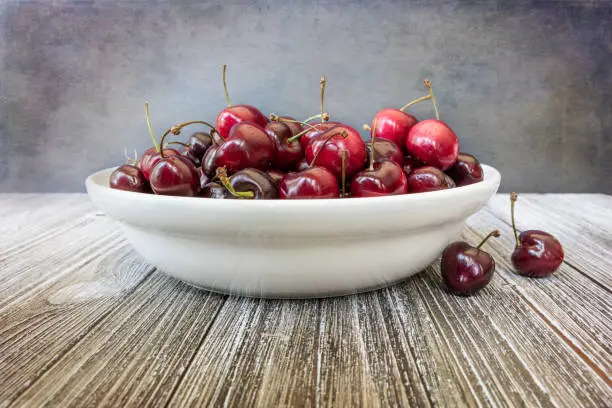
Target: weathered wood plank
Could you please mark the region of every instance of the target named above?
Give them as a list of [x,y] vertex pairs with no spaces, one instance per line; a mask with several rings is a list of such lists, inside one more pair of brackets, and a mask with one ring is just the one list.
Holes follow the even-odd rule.
[[509,284],[552,325],[577,349],[587,357],[587,361],[609,377],[612,373],[612,322],[609,317],[612,309],[612,298],[609,292],[567,264],[563,264],[555,274],[545,279],[532,279],[523,277],[515,273],[510,258],[515,242],[511,227],[489,212],[483,211],[468,219],[469,228],[464,231],[464,237],[468,242],[477,243],[488,230],[498,228],[502,233],[500,238],[488,241],[486,249],[496,260],[498,269],[497,276]]
[[51,367],[14,402],[14,406],[25,407],[45,405],[67,407],[95,406],[100,407],[135,406],[164,406],[178,384],[224,301],[224,296],[203,292],[156,272],[134,291],[127,296],[122,303],[109,314]]
[[[530,195],[520,195],[516,207],[516,216],[517,228],[521,230],[532,229],[542,229],[556,236],[564,246],[565,260],[572,265],[580,265],[579,270],[606,288],[612,288],[612,263],[610,239],[612,231],[587,221],[590,217],[577,215],[589,211],[578,201],[574,201],[575,212],[569,213],[558,205],[557,200],[553,197],[544,204],[537,204],[533,202]],[[509,224],[511,222],[510,218],[509,195],[497,195],[490,200],[487,209],[492,213]]]
[[316,398],[318,325],[319,318],[317,300],[294,301],[264,300],[230,297],[220,312],[176,392],[170,406],[233,406],[264,407],[287,406],[315,406]]

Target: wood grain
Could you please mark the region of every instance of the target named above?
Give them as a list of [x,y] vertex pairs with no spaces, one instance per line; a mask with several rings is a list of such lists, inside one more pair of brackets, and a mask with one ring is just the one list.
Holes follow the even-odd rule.
[[491,284],[476,296],[465,298],[450,295],[441,288],[437,261],[422,273],[391,288],[363,294],[329,299],[298,301],[262,300],[222,296],[198,290],[155,272],[130,250],[113,221],[97,214],[83,195],[33,195],[0,195],[0,221],[9,233],[0,238],[0,407],[60,406],[65,407],[98,406],[285,406],[340,407],[347,406],[500,407],[513,406],[604,407],[612,398],[610,379],[612,333],[610,285],[610,255],[611,197],[600,195],[523,195],[517,207],[520,228],[543,228],[557,235],[565,246],[567,263],[552,278],[536,280],[516,276],[508,260],[514,244],[507,217],[508,196],[496,196],[486,209],[469,219],[463,237],[473,244],[494,227],[502,230],[502,236],[485,247],[497,261],[497,273]]

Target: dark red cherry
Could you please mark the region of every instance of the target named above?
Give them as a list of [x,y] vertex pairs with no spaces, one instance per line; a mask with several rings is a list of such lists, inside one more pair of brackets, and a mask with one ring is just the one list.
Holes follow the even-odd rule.
[[126,164],[119,167],[111,173],[109,184],[111,188],[120,190],[144,193],[150,193],[151,189],[149,183],[146,179],[142,171],[136,166]]
[[265,130],[274,142],[277,150],[274,162],[273,164],[275,168],[286,171],[295,169],[296,165],[304,156],[303,150],[299,140],[289,141],[289,140],[294,134],[290,126],[291,123],[276,121],[267,124]]
[[150,180],[151,187],[155,193],[161,195],[184,196],[194,196],[198,194],[200,190],[200,179],[195,167],[190,161],[178,155],[165,157],[158,161],[151,171]]
[[398,146],[403,148],[407,134],[410,130],[418,121],[415,117],[395,108],[385,108],[378,112],[375,116],[372,122],[371,134],[375,133],[377,138],[389,140],[393,142]]
[[352,197],[373,197],[389,195],[407,194],[407,178],[402,168],[394,162],[389,160],[379,162],[375,162],[372,170],[368,169],[358,172],[352,180],[350,189]]
[[280,199],[311,199],[338,198],[340,192],[336,176],[326,169],[322,167],[313,167],[302,171],[286,174],[279,184]]
[[303,127],[301,123],[297,122],[293,117],[285,116],[280,116],[278,121],[285,123],[289,128],[291,132],[292,136],[294,136],[303,131]]
[[359,133],[353,128],[347,125],[339,125],[330,129],[311,142],[306,149],[305,156],[309,163],[314,166],[320,166],[326,168],[340,180],[342,171],[342,151],[346,151],[346,176],[349,177],[364,168],[367,156],[365,144]]
[[216,154],[219,147],[213,144],[206,152],[202,159],[201,166],[203,172],[210,178],[214,176],[216,168]]
[[230,199],[234,198],[223,185],[219,184],[215,182],[210,182],[205,184],[202,188],[201,195],[206,198],[223,199]]
[[201,132],[194,132],[190,137],[188,142],[190,154],[194,157],[200,162],[208,148],[213,144],[213,139],[211,135],[207,133]]
[[204,185],[208,184],[211,180],[201,167],[196,168],[196,170],[197,173],[200,181],[200,186],[202,190],[204,186]]
[[458,187],[468,185],[479,182],[483,180],[483,171],[479,160],[473,155],[466,153],[459,153],[456,163],[449,169],[446,172],[454,181]]
[[227,139],[230,135],[232,128],[237,124],[243,122],[251,122],[264,128],[268,122],[267,118],[256,108],[250,105],[232,105],[229,96],[226,79],[226,74],[227,66],[223,64],[223,85],[228,107],[222,110],[218,115],[216,121],[216,129],[222,139]]
[[415,124],[410,130],[405,140],[405,146],[409,154],[413,157],[426,165],[433,166],[441,170],[445,170],[453,166],[457,159],[459,151],[459,142],[457,137],[453,131],[444,122],[434,119],[428,119]]
[[429,166],[424,166],[414,170],[407,176],[408,186],[408,193],[417,193],[434,191],[447,189],[456,187],[453,180],[447,175],[435,167]]
[[[374,161],[379,162],[387,160],[390,160],[396,163],[401,167],[404,163],[404,158],[402,150],[395,143],[390,140],[384,139],[380,139],[376,138],[374,145]],[[366,147],[368,155],[371,147],[371,143],[367,143]]]
[[275,159],[277,151],[276,146],[271,138],[262,127],[254,123],[248,122],[241,122],[233,127],[227,139],[215,152],[212,167],[225,167],[230,175],[245,168],[256,168],[262,170],[266,170]]
[[491,255],[479,248],[492,236],[498,237],[500,232],[496,230],[491,233],[476,247],[474,247],[465,242],[461,241],[451,243],[443,252],[441,262],[441,271],[443,280],[449,291],[455,294],[465,296],[472,295],[488,285],[492,278],[495,270],[495,262]]
[[246,168],[232,175],[229,179],[230,184],[236,192],[253,192],[253,199],[275,199],[279,197],[278,189],[275,182],[264,172],[260,170],[252,168]]
[[[153,147],[146,150],[140,159],[139,166],[143,173],[146,179],[149,180],[152,169],[161,159],[160,152],[154,147]],[[164,148],[163,150],[164,156],[181,155],[177,150],[170,148]]]
[[223,144],[225,140],[222,138],[218,132],[213,132],[212,134],[213,146],[219,146]]
[[280,182],[285,175],[286,174],[281,171],[276,169],[270,169],[266,171],[266,174],[272,179],[276,186]]
[[306,170],[310,168],[309,162],[307,161],[305,157],[304,158],[300,160],[296,166],[296,171],[301,171]]
[[194,164],[194,166],[198,167],[201,165],[201,161],[195,156],[188,146],[180,155]]
[[514,208],[517,198],[517,194],[513,192],[511,195],[511,213],[512,225],[516,241],[516,246],[512,254],[511,259],[514,266],[518,273],[525,276],[539,278],[548,276],[554,273],[560,266],[564,259],[564,251],[560,242],[552,235],[546,232],[538,230],[530,230],[524,231],[519,235],[517,235],[514,213]]

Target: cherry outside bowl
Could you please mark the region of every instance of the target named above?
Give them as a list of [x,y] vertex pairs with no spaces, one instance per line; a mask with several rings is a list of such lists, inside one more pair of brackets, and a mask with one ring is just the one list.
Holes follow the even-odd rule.
[[116,190],[109,187],[109,178],[114,168],[104,170],[87,177],[86,184],[88,194],[95,205],[122,226],[126,237],[136,251],[148,262],[167,274],[195,286],[213,291],[258,297],[291,298],[323,297],[355,293],[387,286],[417,273],[436,260],[447,244],[457,240],[467,218],[482,208],[497,191],[501,174],[495,169],[483,164],[484,180],[475,184],[441,191],[381,197],[309,200],[220,200],[197,197],[170,197]]

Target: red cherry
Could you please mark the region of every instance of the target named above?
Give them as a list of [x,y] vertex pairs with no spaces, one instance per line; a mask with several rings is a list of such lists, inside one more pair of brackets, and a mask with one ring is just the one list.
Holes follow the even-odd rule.
[[466,296],[472,295],[488,285],[493,276],[495,269],[495,262],[491,255],[479,248],[492,236],[499,237],[499,231],[495,230],[488,235],[476,248],[462,241],[455,242],[446,247],[442,255],[441,264],[441,271],[443,280],[447,288],[454,294]]
[[350,189],[352,197],[372,197],[388,195],[406,194],[408,190],[407,178],[402,168],[395,162],[389,160],[385,160],[380,162],[375,162],[372,170],[368,169],[358,172],[352,180]]
[[316,123],[309,123],[309,126],[306,126],[306,129],[310,129],[301,135],[299,139],[303,149],[304,149],[304,152],[311,141],[317,138],[327,131],[337,126],[342,125],[342,123],[338,122],[320,122]]
[[119,167],[113,171],[110,177],[109,184],[111,188],[120,190],[144,193],[150,193],[151,189],[149,183],[146,179],[143,172],[136,166],[126,164]]
[[217,167],[216,164],[216,154],[219,146],[215,145],[211,145],[204,155],[201,162],[201,166],[203,173],[212,178],[214,174]]
[[408,193],[417,193],[441,190],[455,187],[455,185],[451,178],[437,168],[429,166],[424,166],[414,170],[407,176],[408,186]]
[[[255,168],[261,170],[266,170],[270,167],[270,163],[274,161],[277,152],[275,144],[263,128],[254,123],[248,122],[241,122],[234,126],[225,142],[219,146],[214,154],[214,158],[212,167],[216,168],[221,167],[225,167],[228,173],[232,174],[240,170],[247,168]],[[205,154],[205,160],[209,159]]]
[[304,156],[302,146],[298,140],[290,141],[289,140],[294,134],[289,123],[282,122],[271,122],[266,125],[266,131],[275,144],[277,151],[274,163],[275,168],[286,171],[295,169],[296,165]]
[[154,167],[151,172],[150,179],[151,187],[156,194],[178,196],[194,196],[198,194],[200,190],[200,178],[194,165],[188,160],[179,155],[163,157]]
[[[381,162],[386,160],[390,160],[398,164],[399,166],[403,166],[404,162],[404,157],[401,149],[395,143],[390,140],[384,139],[380,139],[376,136],[374,144],[374,162]],[[370,154],[371,142],[366,144],[367,153]]]
[[349,177],[363,168],[366,161],[366,149],[364,141],[355,129],[347,125],[339,125],[328,130],[312,141],[306,149],[305,154],[306,158],[311,165],[316,165],[327,168],[340,180],[342,171],[342,150],[346,151],[346,176]]
[[289,173],[285,175],[279,184],[280,199],[311,199],[338,198],[340,192],[337,179],[330,171],[322,167],[313,167],[302,171],[294,173]]
[[385,108],[378,112],[375,116],[372,122],[371,135],[375,132],[377,139],[384,139],[392,141],[398,146],[404,146],[406,137],[409,131],[418,121],[415,117],[395,108]]
[[228,107],[222,110],[217,117],[216,122],[216,128],[222,139],[227,139],[234,125],[241,122],[251,122],[256,124],[263,128],[268,122],[267,118],[256,108],[250,105],[232,105],[228,94],[226,79],[226,74],[227,66],[223,64],[223,85]]
[[[157,148],[153,147],[146,150],[143,154],[139,162],[139,166],[147,180],[150,180],[150,174],[153,168],[161,159],[161,155]],[[163,155],[166,156],[181,155],[177,150],[170,148],[163,148]]]
[[512,263],[519,274],[529,277],[535,277],[537,278],[546,277],[554,273],[560,266],[564,258],[564,252],[561,243],[552,235],[546,232],[538,230],[530,230],[524,231],[519,235],[517,235],[514,213],[514,208],[517,198],[517,194],[513,192],[511,195],[511,213],[512,225],[516,241],[516,246],[511,257]]
[[459,153],[456,163],[446,172],[454,181],[458,187],[468,185],[479,182],[483,180],[483,171],[480,163],[475,156],[465,153]]
[[457,159],[459,152],[459,144],[458,139],[454,132],[444,122],[434,119],[428,119],[420,122],[413,126],[406,137],[405,144],[408,153],[416,159],[427,165],[436,167],[441,170],[445,170],[453,166]]
[[237,124],[243,122],[251,122],[260,126],[261,127],[265,127],[268,122],[267,118],[255,107],[248,105],[234,105],[222,110],[217,117],[216,122],[216,128],[220,136],[226,140],[229,136],[232,128]]

